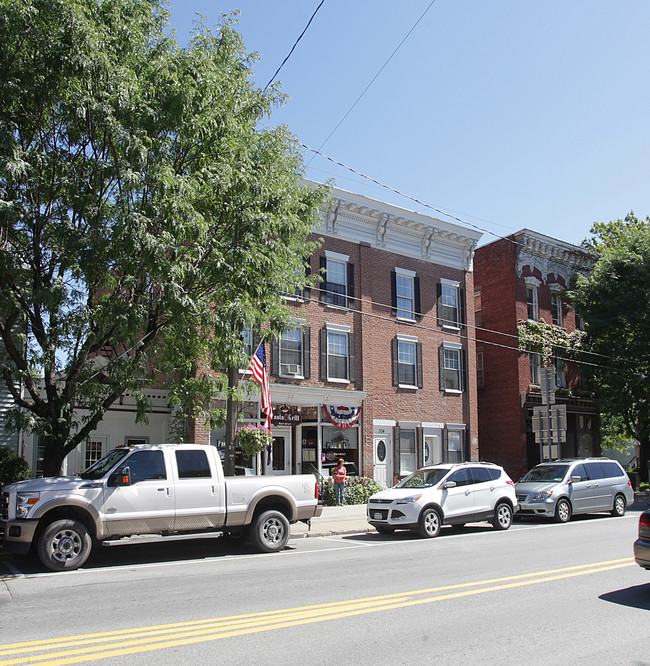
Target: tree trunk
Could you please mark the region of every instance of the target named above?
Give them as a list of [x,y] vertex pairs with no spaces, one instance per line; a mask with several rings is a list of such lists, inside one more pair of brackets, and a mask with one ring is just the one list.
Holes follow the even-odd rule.
[[43,460],[43,473],[45,477],[57,476],[61,476],[62,472],[63,463],[66,456],[65,447],[65,441],[60,438],[41,436],[37,439],[35,435],[35,440],[44,445]]
[[[227,476],[235,476],[235,434],[238,417],[238,401],[229,397],[227,401],[226,418],[226,429],[225,436],[226,446],[224,456],[224,474]],[[235,388],[239,382],[239,368],[228,368],[228,383],[229,389]]]

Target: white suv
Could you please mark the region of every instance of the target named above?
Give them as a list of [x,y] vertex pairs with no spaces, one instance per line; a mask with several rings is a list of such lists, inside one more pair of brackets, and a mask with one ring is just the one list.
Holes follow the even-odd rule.
[[380,534],[391,534],[397,529],[407,529],[415,531],[422,537],[434,537],[438,535],[442,524],[462,525],[466,523],[489,520],[497,530],[506,530],[511,526],[513,514],[517,508],[517,501],[513,482],[502,468],[490,463],[465,462],[441,464],[421,469],[404,478],[394,487],[375,494],[369,498],[367,509],[367,520]]

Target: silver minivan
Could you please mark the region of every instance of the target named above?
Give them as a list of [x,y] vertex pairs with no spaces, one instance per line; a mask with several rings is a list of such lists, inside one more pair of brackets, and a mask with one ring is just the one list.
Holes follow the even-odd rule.
[[621,465],[615,460],[600,458],[561,459],[551,462],[539,464],[527,472],[515,485],[517,499],[519,506],[517,517],[531,516],[552,517],[558,522],[568,522],[572,515],[608,511],[614,516],[624,516],[627,506],[634,501],[634,494],[631,482]]

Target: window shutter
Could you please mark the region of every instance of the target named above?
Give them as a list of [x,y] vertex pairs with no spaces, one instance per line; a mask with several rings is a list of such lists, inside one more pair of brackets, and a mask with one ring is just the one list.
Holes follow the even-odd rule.
[[465,291],[459,288],[458,291],[459,297],[458,295],[459,301],[459,325],[462,329],[466,324],[466,318],[465,297],[464,299]]
[[416,276],[414,279],[415,313],[416,319],[421,320],[423,316],[421,310],[420,287],[420,278]]
[[441,283],[436,283],[436,302],[437,320],[438,326],[443,326],[442,315],[442,287]]
[[356,382],[356,364],[355,345],[355,341],[354,332],[349,332],[348,336],[349,376],[349,381],[352,383]]
[[320,379],[323,381],[327,381],[327,329],[323,327],[320,331]]
[[310,327],[306,327],[303,331],[303,376],[306,380],[310,378],[310,334],[311,330]]
[[279,341],[275,340],[271,342],[271,371],[273,375],[278,376],[279,374]]
[[[303,289],[303,293],[302,295],[303,299],[307,302],[311,299],[311,289],[308,285]],[[309,278],[311,271],[311,267],[310,258],[305,258],[305,277]]]
[[460,367],[460,371],[461,391],[467,392],[468,388],[467,383],[467,353],[465,349],[461,349]]
[[444,364],[444,347],[440,345],[439,350],[439,390],[444,391],[446,383],[446,380]]
[[394,473],[399,476],[401,468],[400,461],[400,452],[401,448],[400,435],[401,437],[400,430],[401,430],[399,426],[394,427],[394,459],[395,463],[394,468]]
[[354,265],[351,263],[347,263],[347,294],[348,298],[347,307],[350,308],[356,307],[353,301],[355,295],[354,282]]
[[392,364],[392,374],[393,386],[398,386],[399,382],[398,352],[398,342],[396,337],[391,340]]
[[442,442],[443,447],[442,456],[442,462],[449,462],[448,443],[448,431],[445,427],[443,431]]
[[396,271],[391,271],[391,314],[396,317],[397,311],[397,299],[396,276]]
[[423,388],[423,374],[422,351],[422,343],[417,342],[416,345],[416,372],[417,376],[416,380],[417,386],[419,389]]
[[327,294],[328,288],[326,268],[327,266],[327,261],[325,256],[320,256],[320,274],[322,278],[320,285],[320,302],[327,302]]

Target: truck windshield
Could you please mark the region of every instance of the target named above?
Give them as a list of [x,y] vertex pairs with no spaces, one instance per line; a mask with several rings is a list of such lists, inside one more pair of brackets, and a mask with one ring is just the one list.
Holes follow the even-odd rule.
[[132,451],[127,448],[119,448],[113,450],[106,456],[97,462],[79,475],[82,479],[89,480],[93,480],[101,478],[117,464],[121,460]]
[[428,469],[422,469],[415,472],[401,480],[396,487],[399,488],[423,488],[433,486],[440,482],[445,475],[449,472],[449,469],[443,468],[430,468]]
[[526,483],[550,481],[560,483],[564,478],[569,466],[567,465],[543,465],[531,469],[520,479],[520,483]]

